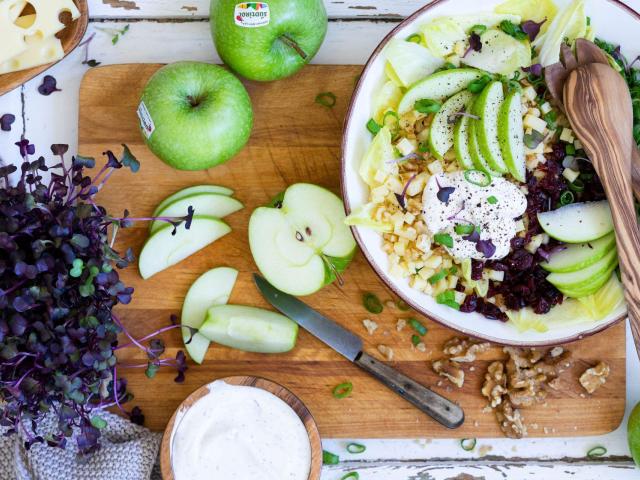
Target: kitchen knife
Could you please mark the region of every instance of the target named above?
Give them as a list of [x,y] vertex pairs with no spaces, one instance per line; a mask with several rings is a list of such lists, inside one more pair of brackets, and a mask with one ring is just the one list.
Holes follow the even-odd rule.
[[447,428],[458,428],[464,423],[464,412],[458,405],[427,388],[364,352],[362,340],[357,336],[313,309],[296,298],[275,288],[259,275],[254,274],[255,283],[266,300],[277,309],[321,341],[376,378],[392,390]]

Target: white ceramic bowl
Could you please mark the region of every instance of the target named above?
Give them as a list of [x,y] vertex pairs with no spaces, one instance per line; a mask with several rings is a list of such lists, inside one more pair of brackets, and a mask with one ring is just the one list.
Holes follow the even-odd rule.
[[[435,0],[414,13],[389,33],[373,52],[367,63],[353,95],[344,126],[342,150],[342,189],[347,213],[367,201],[369,189],[361,180],[358,174],[358,166],[371,142],[371,136],[365,126],[371,115],[371,101],[375,91],[384,84],[385,46],[392,37],[404,38],[418,31],[419,27],[430,19],[445,15],[470,14],[490,11],[504,0]],[[503,344],[526,346],[542,346],[571,342],[605,329],[626,317],[624,308],[614,312],[605,319],[596,323],[587,321],[541,333],[532,331],[520,333],[510,324],[487,319],[477,313],[465,314],[436,303],[433,298],[410,287],[407,280],[394,278],[389,274],[387,254],[382,250],[381,234],[363,227],[353,227],[353,233],[366,258],[383,282],[416,310],[446,326],[465,334]],[[587,0],[587,12],[599,38],[621,45],[627,58],[635,58],[640,52],[640,41],[637,36],[640,26],[640,14],[618,0]],[[555,0],[560,5],[565,3],[561,0]]]

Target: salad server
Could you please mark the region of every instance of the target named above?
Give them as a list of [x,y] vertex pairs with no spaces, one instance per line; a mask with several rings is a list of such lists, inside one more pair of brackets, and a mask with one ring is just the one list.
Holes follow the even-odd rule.
[[460,427],[464,422],[464,413],[461,407],[364,352],[362,340],[357,336],[313,309],[296,298],[275,288],[259,275],[254,274],[254,280],[258,288],[266,300],[273,306],[321,341],[373,376],[382,383],[445,427],[452,429]]

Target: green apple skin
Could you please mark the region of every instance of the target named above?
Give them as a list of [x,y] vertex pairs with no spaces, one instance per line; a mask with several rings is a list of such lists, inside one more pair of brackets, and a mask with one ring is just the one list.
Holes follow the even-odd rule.
[[141,98],[149,112],[156,128],[148,139],[142,132],[144,140],[152,152],[168,165],[179,170],[204,170],[226,162],[241,150],[248,140],[252,129],[253,115],[250,98],[242,83],[231,73],[219,66],[200,62],[178,62],[161,68],[151,77],[144,90]]
[[211,29],[214,42],[219,55],[230,68],[247,79],[259,81],[271,81],[281,79],[295,74],[315,56],[325,37],[328,23],[327,14],[322,0],[267,0],[270,11],[270,20],[268,25],[251,28],[235,25],[235,7],[239,2],[235,0],[211,0]]

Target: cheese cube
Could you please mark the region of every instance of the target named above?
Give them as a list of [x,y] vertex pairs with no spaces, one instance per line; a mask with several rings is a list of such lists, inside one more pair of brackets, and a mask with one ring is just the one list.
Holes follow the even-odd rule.
[[562,132],[560,136],[560,140],[565,142],[568,143],[573,143],[575,139],[572,130],[568,128],[563,128]]
[[403,137],[396,145],[396,146],[402,155],[402,156],[406,156],[412,153],[416,150],[416,146],[408,139]]
[[524,127],[539,131],[539,132],[544,133],[547,127],[547,122],[542,119],[534,116],[530,114],[527,114],[524,119]]
[[563,171],[562,175],[569,183],[573,183],[578,177],[580,174],[580,172],[572,169],[570,168],[565,168]]

